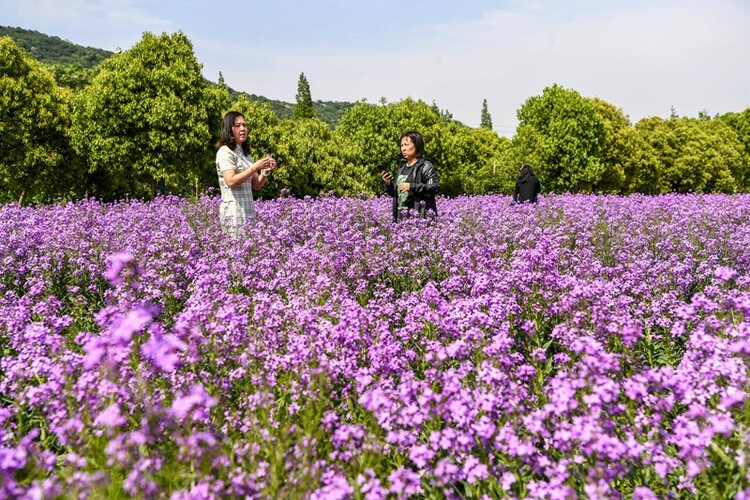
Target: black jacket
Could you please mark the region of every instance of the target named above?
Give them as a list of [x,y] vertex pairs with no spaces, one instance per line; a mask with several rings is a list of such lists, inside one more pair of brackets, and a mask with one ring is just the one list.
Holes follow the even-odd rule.
[[537,177],[531,174],[525,182],[523,182],[519,179],[516,183],[513,194],[513,202],[520,202],[529,201],[533,203],[537,202],[537,195],[541,190],[540,183]]
[[[437,210],[435,197],[439,190],[439,181],[436,167],[428,160],[421,158],[414,165],[414,173],[408,196],[406,203],[407,208],[411,209],[418,213],[422,218],[426,218],[428,211],[432,211],[435,217],[437,214]],[[398,199],[398,195],[396,183],[398,177],[402,172],[406,164],[404,161],[399,166],[393,181],[390,185],[386,184],[385,187],[387,192],[393,199],[393,213],[394,221],[399,220]]]

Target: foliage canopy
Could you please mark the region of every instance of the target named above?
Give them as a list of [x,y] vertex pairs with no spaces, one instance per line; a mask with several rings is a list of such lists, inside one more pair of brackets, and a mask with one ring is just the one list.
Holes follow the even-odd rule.
[[101,69],[90,85],[74,97],[74,118],[71,136],[72,144],[80,154],[87,158],[90,171],[106,178],[111,189],[120,195],[143,195],[142,186],[150,186],[153,195],[159,181],[176,188],[178,192],[188,192],[204,177],[201,171],[211,164],[212,139],[220,122],[221,112],[229,103],[228,96],[221,86],[215,93],[204,79],[188,38],[182,33],[156,35],[145,33],[141,41],[127,51],[113,56],[102,63]]

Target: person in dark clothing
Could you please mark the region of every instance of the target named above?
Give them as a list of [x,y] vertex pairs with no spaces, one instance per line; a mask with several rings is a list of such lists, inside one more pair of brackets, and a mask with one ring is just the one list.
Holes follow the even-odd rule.
[[521,173],[516,182],[513,194],[513,199],[514,203],[522,203],[526,201],[533,203],[537,203],[537,195],[541,190],[540,182],[533,172],[529,165],[524,165],[521,170]]
[[421,134],[415,131],[408,131],[403,133],[399,141],[401,153],[404,161],[400,163],[395,180],[388,170],[381,173],[386,191],[393,199],[393,213],[394,221],[398,221],[406,215],[411,209],[424,219],[431,212],[430,216],[437,217],[436,196],[439,190],[439,183],[437,170],[433,164],[424,158],[424,142]]

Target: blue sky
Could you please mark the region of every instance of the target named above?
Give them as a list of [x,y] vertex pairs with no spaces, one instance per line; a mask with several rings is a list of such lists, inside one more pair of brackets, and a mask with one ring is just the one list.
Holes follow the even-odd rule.
[[139,41],[143,32],[161,33],[181,31],[189,37],[207,78],[216,82],[220,70],[231,88],[294,103],[299,73],[305,72],[314,100],[339,101],[395,102],[407,97],[435,103],[469,126],[478,126],[483,98],[487,100],[495,131],[511,137],[517,124],[516,111],[528,99],[554,83],[576,90],[585,96],[601,98],[621,108],[634,122],[646,116],[668,117],[673,107],[680,116],[695,116],[704,110],[712,114],[743,110],[750,106],[750,0],[597,0],[434,0],[306,1],[262,0],[215,3],[202,0],[38,0],[34,1],[0,0],[0,24],[35,30],[82,45],[112,50],[126,50]]

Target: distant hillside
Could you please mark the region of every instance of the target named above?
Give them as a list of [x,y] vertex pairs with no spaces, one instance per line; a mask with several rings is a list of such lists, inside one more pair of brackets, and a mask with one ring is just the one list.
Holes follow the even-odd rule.
[[[333,101],[319,101],[313,101],[313,106],[316,112],[316,116],[330,126],[334,127],[344,112],[353,106],[354,103]],[[281,117],[292,117],[295,104],[276,100],[269,99],[263,96],[252,94],[246,94],[252,102],[267,103],[276,114]],[[230,94],[234,101],[239,93],[230,88]]]
[[[0,26],[0,37],[8,35],[21,47],[27,51],[39,61],[51,65],[67,65],[78,63],[85,68],[93,68],[114,53],[112,52],[95,48],[81,46],[55,36],[47,35],[36,31],[4,26]],[[355,104],[347,102],[318,101],[312,102],[318,117],[333,128],[345,111]],[[281,117],[291,117],[293,113],[294,103],[269,99],[263,96],[246,93],[251,100],[262,103],[267,103],[276,114]],[[241,92],[230,88],[230,95],[233,101]]]
[[17,45],[29,52],[34,58],[43,63],[68,65],[69,64],[78,63],[85,68],[93,68],[105,59],[111,56],[113,52],[95,48],[81,46],[55,36],[46,35],[36,31],[13,27],[0,26],[0,37],[7,35],[14,39]]

